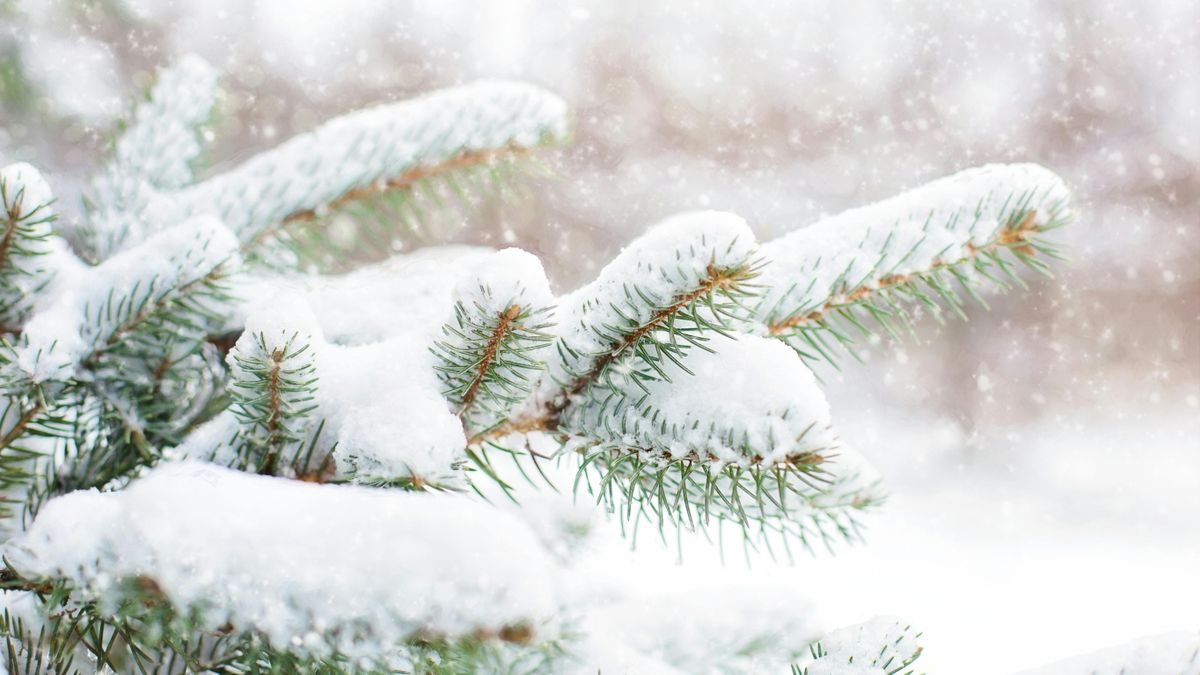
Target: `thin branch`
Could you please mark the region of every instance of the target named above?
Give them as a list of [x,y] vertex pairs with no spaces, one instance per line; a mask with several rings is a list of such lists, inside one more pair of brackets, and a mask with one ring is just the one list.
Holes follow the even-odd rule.
[[497,356],[504,339],[514,328],[513,323],[521,313],[520,305],[512,304],[501,314],[496,328],[489,339],[474,378],[463,396],[459,412],[459,418],[465,418],[466,414],[473,402],[488,373],[489,368]]
[[3,268],[9,255],[16,233],[17,227],[20,217],[19,211],[14,211],[19,207],[15,205],[7,211],[7,215],[3,237],[0,240],[0,268]]
[[14,427],[0,439],[0,449],[6,448],[20,436],[35,417],[44,410],[44,405],[39,402],[32,407],[21,416]]
[[282,413],[280,383],[281,364],[285,354],[283,349],[277,348],[271,352],[271,362],[267,380],[268,400],[268,413],[265,425],[268,434],[266,443],[269,448],[268,455],[260,473],[273,475],[275,471],[275,465],[279,452],[275,446],[277,438],[277,432]]
[[15,590],[32,592],[44,595],[52,592],[54,587],[50,582],[29,580],[19,576],[16,572],[9,568],[0,569],[0,589],[7,591],[11,590]]
[[512,434],[525,434],[537,431],[554,431],[556,427],[555,420],[544,414],[540,414],[514,420],[483,430],[468,438],[467,446],[476,446],[482,443]]

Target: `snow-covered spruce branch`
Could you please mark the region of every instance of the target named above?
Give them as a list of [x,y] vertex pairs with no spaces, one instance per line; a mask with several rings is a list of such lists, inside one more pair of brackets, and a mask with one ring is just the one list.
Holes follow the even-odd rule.
[[46,182],[36,170],[27,164],[15,164],[0,169],[0,334],[17,332],[31,308],[33,298],[43,290],[53,274],[52,266],[46,264],[46,258],[51,252],[52,229],[51,225],[55,218],[52,208],[53,196]]
[[445,386],[444,392],[463,421],[466,432],[472,437],[507,421],[515,407],[530,394],[543,367],[539,352],[548,347],[552,296],[539,261],[531,255],[514,249],[498,252],[490,263],[479,268],[479,275],[466,276],[455,292],[453,320],[442,324],[442,337],[434,343],[437,369]]
[[200,58],[189,55],[161,72],[145,100],[136,107],[122,132],[114,141],[111,161],[93,178],[89,196],[89,218],[77,237],[77,244],[90,259],[102,260],[128,245],[142,240],[162,227],[175,224],[161,222],[165,208],[162,192],[183,189],[193,181],[193,167],[202,155],[203,147],[198,132],[211,115],[217,95],[218,72]]
[[767,269],[762,283],[770,289],[762,298],[755,313],[771,334],[784,340],[806,359],[835,362],[842,347],[854,355],[855,335],[871,336],[878,327],[895,338],[902,327],[911,331],[911,307],[916,303],[939,317],[945,307],[964,318],[962,292],[988,307],[978,289],[987,284],[1004,291],[1014,285],[1025,286],[1014,267],[1021,264],[1043,274],[1049,270],[1045,260],[1060,257],[1044,234],[1070,222],[1069,192],[1059,177],[1036,165],[994,165],[965,171],[876,204],[848,211],[765,244],[762,252],[775,263]]
[[[486,505],[467,491],[490,495],[491,485],[521,499],[499,457],[573,484],[579,500],[602,502],[633,537],[644,522],[661,531],[736,532],[744,543],[775,550],[858,537],[860,512],[882,499],[874,474],[834,431],[833,416],[807,361],[833,354],[826,337],[849,344],[844,327],[909,320],[905,302],[960,306],[949,279],[974,293],[980,281],[1019,280],[1008,256],[1039,269],[1054,253],[1041,234],[1069,220],[1067,193],[1058,178],[1039,166],[995,166],[972,170],[760,245],[746,222],[729,213],[686,213],[666,220],[627,246],[590,284],[556,298],[537,258],[520,250],[429,249],[340,276],[301,276],[258,264],[258,246],[380,195],[405,194],[502,154],[527,152],[566,136],[563,101],[531,85],[493,81],[346,115],[222,174],[192,184],[195,135],[214,99],[209,70],[187,61],[156,86],[95,185],[90,225],[64,234],[90,266],[60,247],[49,222],[16,232],[24,243],[49,242],[31,300],[0,339],[0,483],[33,521],[6,549],[6,582],[31,611],[0,622],[9,650],[68,671],[71,654],[123,670],[165,661],[218,672],[384,670],[468,672],[483,659],[507,668],[529,657],[589,671],[589,647],[571,644],[557,587],[569,565],[560,540],[590,529],[519,506]],[[785,663],[817,673],[852,663],[902,673],[918,652],[891,628],[858,633],[849,652],[835,636],[806,635],[787,646]],[[39,197],[50,201],[31,168],[3,174]],[[179,151],[161,163],[150,146],[160,142]]]
[[[104,598],[125,609],[106,619],[110,624],[146,620],[145,612],[175,608],[156,647],[166,648],[162,638],[196,639],[192,632],[215,637],[236,632],[257,634],[263,642],[299,656],[350,664],[387,654],[403,660],[409,642],[488,637],[521,642],[531,641],[531,631],[554,613],[553,592],[559,570],[522,522],[460,495],[412,495],[360,487],[317,485],[256,476],[197,463],[165,464],[121,492],[78,492],[48,503],[22,538],[6,546],[6,561],[35,592],[64,582],[72,591],[70,600],[60,598],[62,612],[90,611],[86,604]],[[112,668],[131,667],[113,660]],[[124,657],[138,659],[136,650]]]
[[299,453],[306,447],[311,451],[315,447],[309,438],[306,416],[316,408],[315,393],[318,383],[311,342],[313,336],[294,331],[289,334],[278,330],[266,329],[260,332],[245,331],[230,355],[232,411],[245,431],[241,464],[259,473],[277,474],[280,459],[291,462],[298,475],[312,474],[311,456],[301,457]]
[[[443,181],[454,194],[466,200],[474,170],[491,173],[506,161],[522,157],[539,147],[564,141],[568,134],[565,103],[560,98],[524,82],[482,82],[437,92],[414,100],[372,108],[338,118],[308,134],[302,134],[228,172],[216,176],[183,190],[175,197],[185,213],[211,212],[219,215],[249,249],[283,236],[302,234],[301,226],[315,221],[328,226],[326,215],[378,198],[403,200],[386,214],[420,219],[414,189],[430,193]],[[315,241],[311,232],[299,242],[310,246],[331,241],[323,231]]]

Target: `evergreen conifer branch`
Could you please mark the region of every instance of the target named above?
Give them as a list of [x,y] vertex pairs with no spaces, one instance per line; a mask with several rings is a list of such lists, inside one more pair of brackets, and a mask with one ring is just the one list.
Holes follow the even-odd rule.
[[912,333],[912,305],[924,307],[940,320],[946,309],[965,319],[963,294],[988,307],[980,291],[985,284],[1003,290],[1026,284],[1017,273],[1018,264],[1045,275],[1050,271],[1043,258],[1060,259],[1058,249],[1043,236],[1071,220],[1067,192],[1060,179],[1038,166],[1011,165],[983,167],[943,179],[881,203],[844,213],[765,245],[765,251],[775,262],[764,282],[770,286],[757,311],[769,334],[784,340],[807,360],[822,360],[836,365],[840,347],[856,358],[856,338],[876,335],[878,329],[898,340],[902,329]]
[[[329,257],[347,251],[339,229],[346,215],[369,221],[356,232],[387,251],[396,220],[418,228],[454,194],[468,204],[485,189],[462,183],[498,173],[568,134],[564,102],[537,87],[512,82],[472,85],[344,116],[217,176],[194,184],[190,166],[201,152],[194,131],[211,109],[216,75],[197,61],[164,76],[117,144],[113,163],[96,179],[87,231],[72,243],[102,261],[89,268],[62,254],[49,222],[49,191],[32,172],[0,173],[0,298],[49,288],[26,305],[0,304],[0,462],[0,488],[25,501],[26,531],[8,547],[16,566],[0,575],[0,587],[36,600],[43,622],[8,614],[0,619],[0,644],[28,670],[61,673],[85,665],[148,672],[382,672],[400,660],[419,673],[544,666],[562,655],[550,617],[561,610],[544,582],[563,571],[538,526],[459,494],[405,494],[474,488],[471,466],[509,489],[493,458],[505,453],[530,480],[551,459],[573,468],[575,492],[604,504],[632,537],[642,527],[726,535],[775,555],[859,537],[861,512],[882,500],[873,474],[834,432],[828,406],[805,360],[833,360],[834,348],[854,344],[850,332],[894,331],[908,322],[912,304],[961,312],[961,293],[1020,284],[1017,262],[1043,272],[1056,251],[1042,236],[1070,219],[1065,186],[1044,168],[1016,165],[972,170],[759,246],[746,223],[730,213],[690,213],[667,220],[631,244],[587,286],[555,299],[537,258],[519,251],[469,252],[380,268],[390,289],[357,287],[358,277],[325,295],[330,280],[263,279],[264,291],[249,283],[256,312],[243,314],[231,284],[242,253],[276,242]],[[808,675],[851,664],[905,674],[920,652],[902,623],[823,637],[794,668]],[[271,568],[252,556],[266,537],[273,556],[328,563],[320,584],[308,568]],[[473,602],[408,602],[443,584]],[[297,284],[306,288],[298,302],[258,302]],[[476,547],[511,550],[516,559],[484,562]],[[350,318],[353,308],[399,317]],[[353,536],[368,521],[372,540]],[[246,470],[301,480],[246,475]]]
[[[45,511],[24,542],[9,547],[0,588],[36,594],[52,622],[56,616],[83,617],[90,623],[82,635],[122,633],[117,643],[99,639],[70,642],[115,669],[155,672],[172,658],[193,665],[223,663],[234,673],[238,664],[272,666],[267,672],[341,672],[356,663],[365,672],[390,672],[396,662],[439,654],[449,663],[530,663],[562,653],[556,644],[560,630],[549,623],[549,598],[536,587],[543,579],[526,578],[515,568],[496,577],[481,560],[464,568],[456,561],[435,573],[443,592],[489,592],[515,603],[511,608],[488,602],[472,609],[416,613],[394,603],[384,603],[375,623],[364,623],[352,612],[327,635],[309,631],[302,645],[288,640],[295,626],[320,626],[324,618],[312,611],[328,604],[319,591],[353,588],[343,576],[345,562],[369,555],[380,567],[396,563],[397,555],[379,555],[373,550],[384,542],[394,551],[419,550],[401,555],[424,560],[423,549],[439,530],[427,526],[430,517],[474,533],[462,546],[513,544],[536,569],[546,564],[537,540],[514,521],[483,522],[478,517],[481,506],[447,495],[434,505],[429,496],[407,495],[406,505],[378,490],[329,485],[309,486],[195,464],[161,469],[118,494],[76,494],[73,499],[97,499],[93,527],[73,545],[53,530],[58,526],[76,527],[63,517],[61,501]],[[297,552],[319,548],[326,540],[309,541],[303,537],[314,524],[327,537],[337,530],[355,550],[330,553],[340,562],[311,577],[301,568],[286,588],[296,606],[295,613],[281,615],[266,602],[252,599],[259,585],[225,587],[227,579],[218,567],[227,563],[208,552],[223,536],[218,525],[212,541],[194,530],[179,533],[179,551],[139,519],[126,520],[119,512],[123,500],[142,499],[161,505],[172,503],[197,520],[213,508],[228,508],[230,514],[258,500],[263,488],[274,498],[255,517],[269,519],[289,533],[283,539]],[[397,536],[378,541],[357,538],[337,524],[343,516],[329,511],[326,523],[297,521],[289,501],[304,494],[321,496],[328,506],[352,504],[351,508],[384,517],[380,526]],[[37,541],[61,544],[81,554],[81,564],[105,569],[106,584],[94,585],[73,565],[62,567],[37,552]],[[192,490],[181,489],[190,483],[238,502],[229,504],[198,500]],[[380,586],[387,594],[404,598],[425,592],[426,581],[413,580],[406,590]],[[286,570],[256,569],[260,579],[274,581],[272,574]],[[215,584],[210,592],[196,593],[195,577],[202,586]],[[512,592],[518,590],[543,596],[538,601]],[[227,640],[219,651],[212,649],[212,640]],[[126,540],[133,548],[112,545],[118,539]],[[191,650],[208,644],[207,656]]]
[[44,261],[50,253],[51,226],[57,215],[50,209],[54,198],[38,172],[28,165],[18,164],[0,169],[0,333],[17,333],[31,308],[33,298],[46,286],[54,272]]
[[[759,274],[760,262],[747,260],[729,267],[719,267],[708,263],[703,277],[695,287],[676,295],[664,306],[656,307],[649,319],[642,321],[631,318],[637,305],[644,303],[656,304],[652,294],[632,283],[624,289],[626,307],[612,306],[614,312],[624,320],[621,324],[598,326],[592,329],[608,347],[598,354],[591,355],[594,359],[586,369],[576,373],[547,406],[545,414],[549,420],[557,420],[575,397],[582,396],[597,384],[611,391],[612,380],[605,377],[609,368],[626,358],[636,363],[630,379],[641,387],[643,382],[660,378],[670,380],[664,367],[672,363],[687,372],[681,360],[692,346],[704,349],[709,332],[728,336],[738,321],[743,321],[746,301],[754,296],[755,290],[750,282]],[[568,344],[560,342],[558,347],[576,357],[581,355]]]
[[418,633],[374,658],[354,658],[335,649],[323,654],[299,654],[273,644],[259,632],[228,625],[206,630],[202,613],[174,607],[150,577],[136,577],[119,583],[119,600],[101,603],[73,600],[74,589],[64,582],[25,579],[8,567],[0,571],[0,588],[11,594],[21,593],[46,611],[45,617],[25,617],[7,609],[0,613],[0,644],[4,646],[5,671],[14,675],[90,675],[97,672],[135,672],[150,675],[175,675],[179,673],[343,675],[350,672],[362,675],[383,675],[400,672],[428,675],[471,675],[482,672],[535,674],[549,672],[545,669],[570,657],[559,637],[540,637],[529,625],[519,624],[457,637]]
[[336,270],[345,268],[347,259],[371,259],[396,250],[399,236],[405,234],[435,242],[439,235],[431,229],[442,215],[460,217],[473,211],[476,203],[490,196],[498,196],[501,189],[512,184],[516,176],[537,167],[532,153],[537,149],[510,144],[500,148],[485,150],[465,150],[436,165],[414,167],[396,176],[353,188],[328,203],[290,213],[275,226],[264,230],[242,248],[260,258],[268,256],[272,243],[278,243],[298,260],[317,264],[323,269]]
[[580,452],[580,466],[574,487],[577,493],[584,489],[616,514],[624,529],[634,536],[642,522],[656,529],[665,540],[670,532],[694,531],[711,534],[732,527],[744,546],[758,548],[773,557],[794,558],[793,541],[812,554],[816,543],[830,550],[835,543],[862,541],[861,513],[880,504],[883,498],[873,485],[861,485],[856,475],[842,476],[821,466],[835,457],[817,454],[792,456],[768,465],[730,466],[711,456],[666,457],[660,449],[598,444]]
[[238,167],[179,192],[178,199],[185,213],[217,213],[245,244],[251,244],[288,222],[304,222],[329,211],[333,205],[342,207],[392,188],[406,188],[458,169],[565,140],[568,133],[565,102],[533,85],[510,82],[485,82],[437,92],[418,99],[365,110],[338,118],[307,134],[302,134]]
[[246,431],[243,435],[248,451],[257,457],[257,462],[246,456],[242,461],[262,473],[274,474],[277,470],[276,464],[288,449],[304,442],[307,438],[308,415],[318,407],[314,401],[317,378],[309,343],[303,342],[295,332],[280,344],[269,344],[263,333],[253,336],[255,349],[246,354],[236,350],[230,354],[236,365],[236,375],[230,385],[233,400],[232,409]]
[[140,243],[150,236],[176,223],[169,218],[162,218],[167,194],[183,188],[193,181],[193,166],[204,153],[198,130],[210,118],[217,94],[218,74],[210,65],[195,55],[188,55],[160,71],[153,86],[131,112],[114,140],[110,160],[93,179],[87,202],[90,217],[76,237],[77,247],[94,260],[104,260],[115,252]]
[[[536,352],[546,348],[551,339],[545,331],[550,325],[547,320],[548,308],[523,306],[514,302],[495,313],[486,303],[474,302],[470,306],[462,300],[455,303],[455,321],[443,325],[443,338],[433,345],[438,359],[437,369],[446,387],[445,392],[470,435],[506,421],[512,410],[528,396],[536,381],[534,375],[544,367],[535,357]],[[481,288],[483,294],[491,292]]]
[[811,372],[785,347],[761,337],[741,335],[709,341],[708,347],[670,366],[666,379],[649,384],[644,392],[625,383],[626,392],[575,400],[563,421],[572,438],[567,447],[581,456],[575,491],[583,487],[617,514],[624,524],[648,523],[664,534],[667,529],[706,531],[732,526],[765,545],[782,544],[790,556],[790,538],[811,549],[813,539],[827,545],[836,539],[859,539],[858,513],[882,500],[875,486],[855,468],[855,455],[844,449],[830,427],[828,408]]

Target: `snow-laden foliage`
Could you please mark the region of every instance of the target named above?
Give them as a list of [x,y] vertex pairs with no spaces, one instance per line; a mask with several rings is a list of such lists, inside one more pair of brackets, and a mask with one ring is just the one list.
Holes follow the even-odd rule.
[[103,259],[129,241],[137,241],[163,226],[154,210],[166,208],[160,193],[182,188],[193,182],[192,166],[202,153],[202,144],[197,132],[210,115],[217,94],[218,72],[198,57],[190,54],[161,72],[146,101],[137,107],[127,126],[115,143],[111,163],[94,178],[90,196],[92,213],[85,234],[91,254]]
[[53,266],[47,264],[46,258],[51,254],[53,234],[51,225],[55,216],[52,205],[54,198],[49,186],[39,172],[29,164],[13,164],[0,169],[0,271],[0,326],[15,326],[24,320],[32,305],[34,297],[43,290],[54,273]]
[[878,327],[894,335],[899,327],[909,325],[910,304],[919,303],[939,314],[944,307],[962,315],[961,291],[987,305],[975,289],[986,283],[1003,288],[1024,282],[1013,272],[1018,262],[1042,272],[1048,269],[1040,257],[1056,257],[1056,251],[1040,235],[1065,224],[1070,220],[1069,194],[1062,180],[1046,169],[1035,165],[991,165],[958,173],[881,202],[839,214],[765,244],[762,253],[774,263],[765,268],[762,283],[769,289],[760,299],[756,313],[772,335],[779,336],[807,359],[832,359],[838,351],[833,347],[851,344],[855,333],[870,334]]
[[496,161],[540,145],[562,141],[568,133],[565,102],[541,89],[524,83],[498,81],[477,83],[436,93],[418,99],[372,108],[343,116],[307,134],[300,135],[234,169],[182,190],[176,197],[176,216],[210,212],[222,218],[243,243],[257,245],[281,234],[280,224],[310,220],[374,194],[407,187],[425,179],[452,174],[453,170]]
[[[556,295],[535,255],[459,247],[417,251],[335,277],[286,269],[312,251],[337,252],[333,212],[354,219],[363,205],[398,198],[566,138],[565,103],[533,85],[493,81],[349,114],[196,184],[192,165],[202,153],[194,135],[215,97],[211,69],[186,59],[156,85],[93,186],[92,220],[64,234],[79,257],[58,245],[49,219],[26,219],[26,204],[49,205],[51,193],[31,167],[6,168],[6,230],[20,255],[0,258],[0,291],[31,298],[10,311],[0,339],[0,484],[21,508],[23,533],[5,545],[7,604],[26,608],[0,620],[8,655],[22,654],[62,673],[81,655],[97,667],[129,671],[164,658],[195,670],[314,672],[384,669],[456,672],[539,670],[594,672],[594,666],[688,672],[754,672],[765,663],[809,673],[903,672],[920,652],[906,623],[888,620],[829,634],[800,604],[726,621],[648,622],[644,631],[622,633],[580,584],[556,591],[597,527],[577,509],[599,501],[631,540],[644,528],[670,539],[697,532],[783,556],[860,537],[862,513],[882,501],[879,482],[865,460],[842,443],[812,362],[870,318],[887,328],[910,318],[906,302],[962,310],[951,281],[975,295],[980,280],[1016,281],[1015,262],[1040,270],[1053,251],[1042,235],[1071,217],[1064,186],[1045,168],[1016,165],[972,170],[760,245],[748,223],[729,212],[685,212],[648,229],[583,287]],[[529,499],[515,479],[578,499],[569,509]]]
[[251,475],[204,464],[187,462],[159,466],[124,490],[113,492],[80,491],[48,503],[28,531],[6,546],[7,558],[15,570],[31,578],[60,578],[79,591],[73,598],[81,602],[118,593],[129,580],[140,579],[173,606],[198,609],[202,629],[256,630],[273,643],[321,655],[337,652],[352,657],[375,657],[393,650],[415,634],[468,635],[480,631],[495,634],[551,616],[557,570],[530,531],[520,521],[460,495],[426,495],[343,486],[329,486]]
[[810,653],[812,660],[808,665],[793,669],[804,675],[909,675],[915,671],[908,668],[919,658],[922,648],[916,643],[921,634],[901,620],[887,617],[878,617],[865,623],[836,630],[817,641],[811,646]]

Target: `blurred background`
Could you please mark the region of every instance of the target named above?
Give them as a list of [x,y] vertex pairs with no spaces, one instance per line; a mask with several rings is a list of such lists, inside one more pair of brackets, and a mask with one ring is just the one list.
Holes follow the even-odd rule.
[[[843,435],[875,462],[893,497],[871,523],[866,545],[788,567],[720,568],[728,578],[752,574],[806,587],[839,622],[882,613],[904,615],[926,632],[925,668],[934,673],[1003,673],[1158,631],[1200,628],[1200,285],[1200,4],[1190,0],[948,2],[624,0],[590,3],[556,0],[388,2],[361,0],[52,1],[0,0],[0,163],[29,160],[48,171],[67,212],[129,103],[152,82],[154,69],[185,52],[197,52],[226,73],[218,115],[206,135],[215,171],[343,112],[482,77],[516,77],[540,83],[564,96],[575,110],[575,142],[545,157],[556,177],[532,180],[526,197],[485,211],[444,233],[451,241],[520,246],[541,255],[560,291],[580,285],[644,227],[680,209],[709,208],[737,211],[764,239],[972,165],[1033,160],[1059,172],[1076,191],[1079,220],[1059,235],[1071,258],[1052,279],[1030,278],[1030,291],[997,297],[990,313],[972,307],[970,322],[923,322],[921,341],[867,346],[864,363],[822,373]],[[700,551],[684,572],[669,565],[641,579],[648,589],[678,585],[712,562]]]

